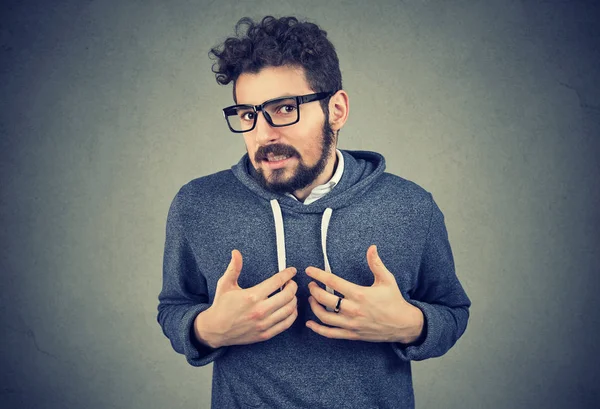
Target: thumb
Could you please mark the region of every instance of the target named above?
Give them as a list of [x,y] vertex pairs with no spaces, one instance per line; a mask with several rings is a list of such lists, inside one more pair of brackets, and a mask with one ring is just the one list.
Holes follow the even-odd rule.
[[367,251],[367,261],[370,268],[373,273],[375,280],[374,284],[381,284],[390,283],[392,278],[395,283],[395,279],[392,274],[385,266],[383,262],[379,256],[376,245],[371,245]]
[[238,284],[238,280],[243,264],[243,259],[241,254],[238,250],[234,249],[231,253],[231,259],[229,264],[226,270],[220,280],[225,286],[225,288],[239,288]]

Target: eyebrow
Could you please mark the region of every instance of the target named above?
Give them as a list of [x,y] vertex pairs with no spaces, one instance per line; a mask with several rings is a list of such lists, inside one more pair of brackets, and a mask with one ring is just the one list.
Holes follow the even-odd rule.
[[237,102],[236,105],[253,106],[264,104],[265,102],[279,99],[291,97],[295,97],[301,95],[305,95],[303,94],[295,94],[287,93],[280,96],[272,98],[265,100],[259,104],[243,103]]

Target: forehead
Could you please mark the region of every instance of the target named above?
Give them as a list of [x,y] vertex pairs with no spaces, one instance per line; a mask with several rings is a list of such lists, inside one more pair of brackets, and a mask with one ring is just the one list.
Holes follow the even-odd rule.
[[236,95],[238,104],[247,104],[258,105],[267,100],[283,96],[292,96],[308,94],[313,92],[307,82],[304,74],[304,70],[300,67],[295,67],[283,66],[281,67],[270,67],[264,68],[257,73],[245,73],[239,76],[236,82]]

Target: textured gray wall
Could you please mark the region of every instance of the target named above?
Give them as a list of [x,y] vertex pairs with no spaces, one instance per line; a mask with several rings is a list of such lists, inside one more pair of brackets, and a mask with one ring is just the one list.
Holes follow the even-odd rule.
[[413,363],[417,408],[593,408],[600,402],[598,348],[599,321],[600,133],[600,30],[595,19],[600,10],[592,1],[381,1],[305,2],[294,0],[244,2],[226,1],[72,1],[3,1],[0,11],[0,46],[1,298],[0,407],[11,408],[209,408],[212,367],[193,368],[172,350],[156,321],[157,296],[160,290],[165,220],[169,204],[179,187],[193,178],[231,167],[245,151],[243,140],[228,132],[219,109],[231,103],[231,88],[216,85],[206,52],[230,33],[240,16],[295,15],[308,17],[327,30],[339,53],[345,87],[351,98],[351,116],[341,135],[340,148],[378,150],[386,156],[389,170],[429,189],[445,214],[458,274],[474,304],[466,334],[445,357]]

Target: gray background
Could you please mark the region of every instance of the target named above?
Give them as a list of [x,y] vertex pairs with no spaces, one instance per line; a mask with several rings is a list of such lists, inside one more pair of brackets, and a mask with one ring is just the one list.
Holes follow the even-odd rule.
[[351,117],[340,135],[340,148],[377,150],[386,156],[389,170],[430,190],[444,213],[459,277],[474,304],[466,334],[444,357],[413,364],[417,408],[593,408],[600,400],[598,359],[600,206],[600,114],[598,5],[581,1],[378,1],[305,2],[284,0],[249,2],[137,1],[2,1],[0,16],[1,289],[0,407],[7,408],[209,408],[212,367],[194,368],[172,350],[156,321],[166,215],[173,196],[190,179],[231,167],[245,151],[243,140],[227,131],[219,108],[231,104],[231,88],[216,85],[207,51],[230,34],[240,16],[293,15],[310,18],[326,29],[339,54],[345,88],[350,95]]

